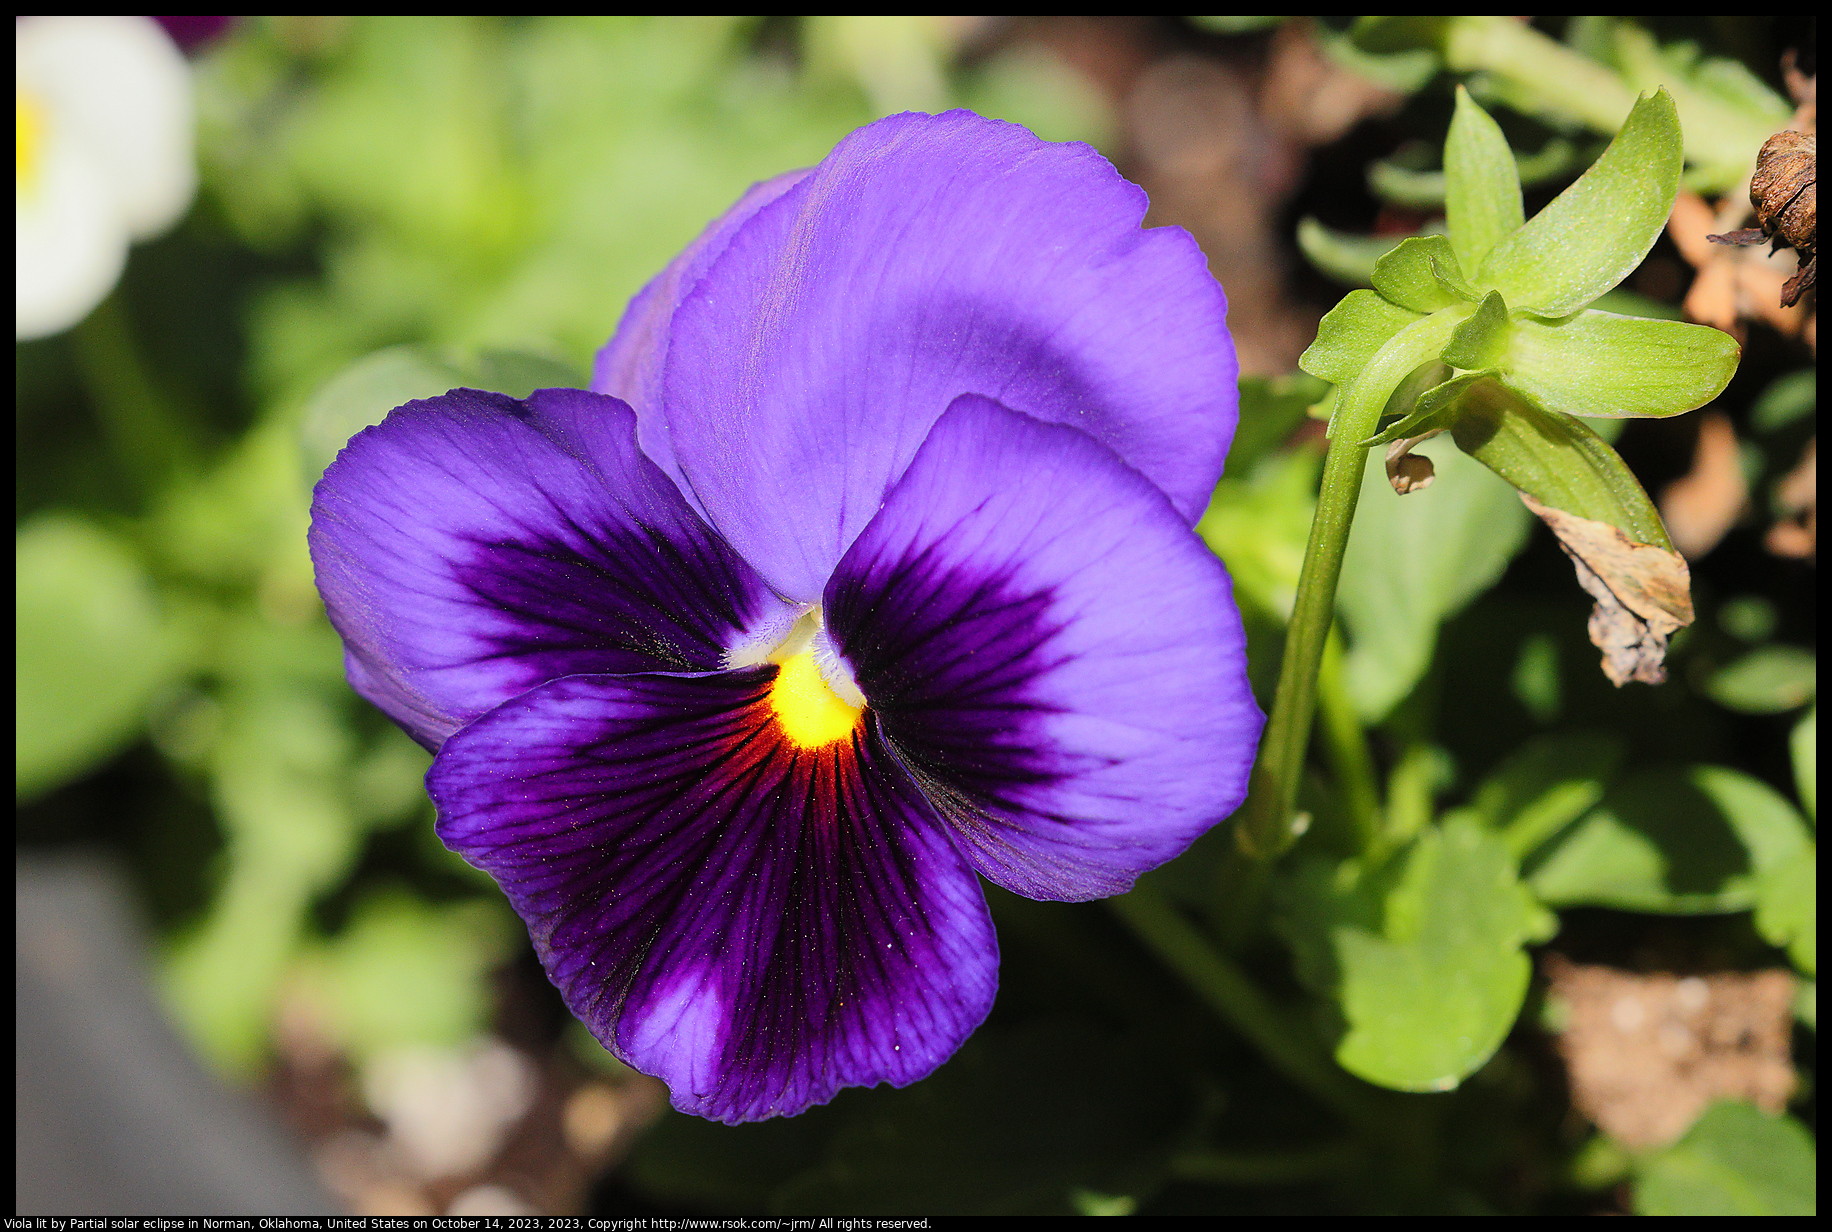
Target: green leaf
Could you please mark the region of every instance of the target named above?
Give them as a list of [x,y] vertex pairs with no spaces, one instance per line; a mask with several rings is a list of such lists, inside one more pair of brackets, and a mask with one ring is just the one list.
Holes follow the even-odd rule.
[[1367,468],[1338,586],[1337,605],[1352,637],[1346,670],[1350,690],[1364,719],[1376,722],[1412,689],[1429,665],[1439,625],[1492,585],[1526,541],[1531,516],[1511,490],[1439,437],[1414,451],[1432,457],[1437,475],[1430,487],[1397,497],[1378,464]]
[[1444,361],[1458,368],[1469,370],[1485,370],[1495,367],[1507,353],[1511,330],[1507,307],[1500,292],[1489,292],[1481,301],[1476,313],[1456,328],[1441,355]]
[[1227,457],[1226,477],[1242,478],[1250,474],[1259,460],[1285,440],[1305,420],[1308,409],[1322,398],[1331,388],[1324,382],[1302,372],[1279,377],[1243,377],[1239,382],[1240,397],[1238,426]]
[[189,638],[162,613],[151,582],[134,550],[92,523],[70,515],[45,514],[18,529],[16,539],[16,796],[23,801],[84,775],[133,740],[142,729],[149,704],[159,690],[187,668]]
[[1193,1094],[1147,1050],[1107,1030],[1076,1020],[1056,1019],[980,1031],[935,1075],[902,1091],[880,1091],[852,1101],[822,1165],[779,1190],[770,1205],[779,1212],[799,1214],[836,1209],[876,1216],[938,1209],[961,1214],[1068,1214],[1076,1208],[1077,1190],[1107,1196],[1147,1196],[1161,1181],[1162,1162],[1186,1125]]
[[[1333,230],[1307,214],[1298,224],[1297,241],[1301,252],[1321,273],[1351,287],[1370,288],[1374,266],[1378,260],[1406,238],[1401,236],[1360,236]],[[1439,233],[1432,227],[1427,227],[1420,235]]]
[[1786,426],[1816,411],[1817,369],[1809,368],[1776,378],[1759,396],[1751,412],[1750,423],[1755,430],[1766,433]]
[[1446,16],[1364,16],[1357,19],[1350,32],[1353,43],[1360,51],[1375,55],[1390,55],[1413,51],[1426,51],[1442,54],[1449,27],[1454,19]]
[[457,1045],[487,1027],[493,999],[488,976],[506,954],[518,929],[499,899],[477,899],[434,907],[401,892],[384,891],[359,902],[346,929],[334,940],[314,946],[302,959],[298,977],[303,995],[311,997],[338,1045],[359,1062],[388,1049],[416,1045]]
[[455,388],[476,388],[523,398],[537,388],[583,388],[587,382],[583,376],[560,361],[533,354],[504,351],[470,353],[405,344],[380,350],[355,362],[325,384],[306,406],[301,430],[302,460],[309,486],[314,483],[353,435],[382,421],[390,411],[406,402],[439,396]]
[[1773,1117],[1746,1103],[1725,1101],[1711,1106],[1681,1141],[1638,1162],[1634,1204],[1636,1214],[1653,1216],[1803,1216],[1816,1214],[1816,1152],[1810,1132],[1792,1117]]
[[1399,94],[1409,95],[1419,90],[1436,75],[1441,65],[1439,55],[1427,48],[1407,48],[1388,53],[1372,53],[1362,48],[1348,35],[1329,35],[1326,27],[1319,27],[1319,37],[1326,55],[1338,64]]
[[1394,160],[1383,159],[1368,165],[1366,179],[1369,189],[1384,202],[1413,209],[1442,208],[1446,195],[1446,176],[1443,170],[1419,170],[1405,166]]
[[1803,822],[1789,803],[1758,780],[1726,768],[1703,766],[1640,772],[1611,789],[1600,806],[1545,847],[1529,866],[1528,880],[1542,901],[1554,906],[1594,905],[1668,914],[1744,911],[1754,905],[1758,878],[1803,856],[1811,844]]
[[1684,322],[1627,317],[1591,310],[1551,322],[1523,315],[1515,318],[1504,355],[1487,359],[1479,366],[1500,366],[1504,383],[1546,410],[1596,417],[1665,417],[1700,407],[1721,393],[1736,370],[1741,352],[1734,338],[1718,329]]
[[1541,737],[1524,745],[1482,782],[1471,799],[1472,807],[1485,824],[1501,832],[1512,855],[1521,860],[1600,802],[1623,757],[1622,741],[1606,733],[1586,732]]
[[343,879],[357,854],[362,830],[346,795],[352,741],[337,712],[316,689],[245,679],[223,699],[223,732],[207,754],[212,804],[227,837],[225,882],[204,917],[174,945],[165,974],[168,1006],[206,1057],[229,1073],[248,1076],[263,1059],[275,999],[287,964],[299,944],[311,898]]
[[1306,983],[1337,996],[1346,1030],[1335,1052],[1344,1068],[1371,1082],[1401,1090],[1448,1090],[1482,1065],[1505,1038],[1524,1001],[1531,967],[1521,945],[1551,936],[1557,920],[1537,905],[1519,881],[1513,861],[1499,839],[1465,816],[1451,815],[1440,828],[1427,828],[1409,848],[1376,873],[1359,872],[1352,863],[1335,872],[1316,862],[1300,864],[1281,889],[1278,926],[1293,942]]
[[1809,976],[1816,975],[1816,848],[1810,845],[1805,853],[1766,873],[1759,881],[1757,887],[1755,922],[1758,932],[1773,945],[1786,947],[1796,967]]
[[1275,27],[1288,18],[1281,16],[1248,16],[1203,15],[1188,17],[1190,23],[1200,29],[1219,34],[1234,35],[1254,33]]
[[1459,405],[1451,433],[1457,447],[1515,487],[1548,506],[1620,528],[1635,541],[1670,550],[1671,544],[1653,503],[1616,452],[1591,427],[1569,416],[1540,410],[1491,379],[1472,384]]
[[1464,277],[1448,239],[1440,235],[1406,238],[1376,262],[1371,277],[1372,287],[1389,301],[1422,314],[1460,302],[1476,299]]
[[1664,227],[1677,193],[1684,157],[1677,115],[1671,97],[1663,90],[1639,101],[1603,155],[1580,179],[1491,252],[1472,280],[1479,289],[1499,289],[1514,309],[1556,318],[1577,311],[1622,281],[1645,257]]
[[1807,650],[1785,645],[1769,645],[1759,647],[1714,673],[1705,683],[1705,692],[1717,703],[1729,709],[1748,714],[1775,714],[1794,710],[1812,700],[1816,690],[1816,656]]
[[1816,706],[1795,726],[1790,736],[1790,752],[1798,795],[1809,817],[1816,817]]
[[1519,169],[1509,143],[1494,120],[1459,86],[1456,93],[1455,111],[1445,146],[1445,201],[1450,241],[1463,270],[1478,270],[1491,250],[1525,223]]

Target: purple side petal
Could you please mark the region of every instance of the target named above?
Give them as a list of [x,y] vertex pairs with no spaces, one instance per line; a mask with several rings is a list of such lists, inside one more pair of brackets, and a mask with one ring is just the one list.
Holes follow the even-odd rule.
[[577,673],[717,669],[740,633],[787,610],[747,565],[694,514],[667,478],[636,449],[630,408],[612,398],[576,390],[538,390],[525,403],[497,394],[458,389],[442,397],[408,404],[354,438],[327,471],[315,491],[310,543],[319,589],[346,647],[350,683],[430,748],[497,703],[548,680]]
[[826,622],[891,746],[954,829],[977,870],[994,881],[1033,898],[1083,899],[1123,892],[1139,873],[1173,857],[1242,801],[1263,718],[1248,689],[1242,628],[1226,572],[1157,489],[1080,431],[1037,422],[981,398],[964,397],[941,418],[882,510],[847,553],[826,592]]
[[667,351],[669,325],[682,297],[696,284],[712,261],[722,254],[739,227],[811,172],[801,168],[752,185],[738,202],[712,223],[630,302],[611,340],[596,354],[591,390],[622,399],[636,411],[641,449],[678,483],[681,478],[666,427],[659,414],[661,376]]
[[774,667],[707,676],[584,676],[552,682],[501,706],[447,740],[427,777],[445,844],[496,878],[524,920],[547,972],[571,1009],[615,1055],[669,1083],[677,1109],[730,1122],[796,1113],[850,1085],[914,1082],[949,1057],[989,1010],[996,984],[997,944],[979,884],[941,825],[867,722],[848,743],[801,751],[783,739],[767,700]]
[[811,602],[953,398],[978,393],[1037,418],[1080,427],[1160,487],[1189,524],[1200,516],[1220,475],[1237,416],[1236,360],[1225,324],[1226,301],[1190,234],[1176,227],[1142,231],[1146,197],[1089,146],[1047,144],[1020,127],[957,111],[939,117],[904,113],[849,135],[817,168],[741,226],[673,315],[663,388],[663,407],[678,464],[709,519],[783,595]]

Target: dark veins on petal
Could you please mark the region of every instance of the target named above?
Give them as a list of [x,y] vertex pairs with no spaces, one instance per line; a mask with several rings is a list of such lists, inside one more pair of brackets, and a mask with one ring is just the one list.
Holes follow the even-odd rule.
[[532,527],[514,540],[472,540],[474,554],[455,568],[456,579],[497,615],[494,657],[519,660],[536,680],[600,672],[719,670],[729,634],[746,627],[756,613],[756,596],[745,584],[734,552],[708,531],[684,541],[646,527],[635,530],[584,527],[569,519],[565,538]]
[[[983,1015],[992,990],[957,986],[993,943],[934,917],[984,919],[977,883],[867,722],[848,741],[809,751],[785,740],[767,701],[776,668],[764,667],[707,678],[623,677],[607,683],[625,701],[620,716],[602,719],[604,676],[559,680],[509,703],[449,741],[431,779],[447,844],[496,877],[530,926],[537,951],[571,1008],[632,1063],[668,1078],[679,1107],[733,1122],[793,1111],[859,1082],[912,1080],[934,1066]],[[656,1055],[695,1051],[668,1000],[685,981],[712,987],[723,1010],[708,1056],[670,1063]],[[504,759],[514,762],[514,788],[504,796]],[[686,1068],[710,1083],[688,1082]]]
[[915,556],[839,570],[827,594],[827,620],[890,744],[935,806],[953,823],[971,828],[1016,790],[1047,785],[1061,776],[1037,756],[1037,723],[1055,709],[1029,696],[1028,684],[1056,665],[1050,645],[1060,627],[1051,619],[1052,594],[1047,590],[1021,590],[1003,571],[982,575],[941,563],[932,549]]

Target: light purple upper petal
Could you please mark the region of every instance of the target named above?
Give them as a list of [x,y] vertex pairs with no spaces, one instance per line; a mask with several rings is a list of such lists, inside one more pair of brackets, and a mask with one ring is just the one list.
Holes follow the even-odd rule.
[[344,645],[351,684],[430,748],[494,705],[548,680],[577,673],[717,669],[739,634],[786,611],[751,568],[699,519],[665,475],[636,449],[632,411],[617,399],[577,390],[538,390],[525,403],[497,394],[458,389],[442,397],[407,404],[351,440],[315,489],[310,545],[319,588]]
[[[779,592],[802,602],[815,599],[844,551],[873,516],[941,413],[960,393],[979,393],[1042,420],[1074,425],[1105,445],[1162,489],[1188,524],[1200,515],[1218,479],[1236,421],[1236,361],[1225,323],[1226,301],[1192,238],[1179,228],[1140,229],[1147,199],[1091,147],[1045,143],[1017,125],[953,113],[896,115],[852,133],[814,170],[717,239],[725,248],[681,299],[669,325],[659,406],[639,401],[638,414],[665,418],[671,455],[708,518]],[[652,329],[657,317],[643,314],[624,327]]]
[[1263,720],[1247,684],[1242,628],[1226,572],[1158,489],[1083,432],[1044,424],[978,397],[962,397],[939,420],[883,508],[848,551],[826,591],[826,620],[890,746],[948,821],[977,870],[1008,889],[1039,899],[1086,899],[1125,891],[1139,873],[1173,857],[1242,801]]
[[695,284],[743,223],[810,173],[810,169],[798,169],[753,185],[733,206],[711,224],[631,300],[613,336],[596,356],[591,389],[623,400],[638,412],[639,438],[644,452],[675,480],[680,480],[666,428],[659,418],[660,384],[668,347],[668,330],[681,299]]
[[427,777],[445,843],[496,878],[525,922],[546,970],[570,1008],[615,1055],[668,1083],[677,1109],[733,1123],[799,1112],[846,1086],[914,1082],[949,1057],[992,1006],[998,949],[981,889],[953,841],[867,721],[846,742],[800,750],[784,739],[767,701],[774,666],[705,676],[579,676],[553,682],[504,704],[447,740]]

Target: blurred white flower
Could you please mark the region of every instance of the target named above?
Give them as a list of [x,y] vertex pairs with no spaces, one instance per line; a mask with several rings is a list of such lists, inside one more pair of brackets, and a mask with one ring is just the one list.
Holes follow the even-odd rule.
[[170,227],[187,209],[196,188],[191,70],[171,41],[149,17],[117,16],[28,16],[16,22],[17,177],[16,182],[16,339],[54,335],[80,321],[107,295],[122,271],[130,241],[151,237]]

